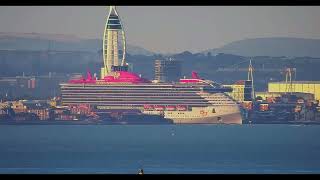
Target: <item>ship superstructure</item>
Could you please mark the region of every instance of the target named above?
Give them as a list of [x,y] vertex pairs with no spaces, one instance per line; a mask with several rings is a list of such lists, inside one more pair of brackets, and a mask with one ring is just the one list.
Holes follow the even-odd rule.
[[241,124],[242,120],[238,104],[224,93],[232,89],[224,88],[213,82],[204,80],[194,76],[189,79],[181,79],[180,82],[172,83],[153,83],[130,72],[123,72],[119,71],[101,80],[93,80],[89,73],[87,79],[77,80],[73,80],[68,83],[61,84],[62,101],[64,105],[68,106],[83,104],[88,104],[98,110],[104,110],[110,113],[115,110],[139,110],[144,114],[161,115],[171,120],[175,123],[230,123]]

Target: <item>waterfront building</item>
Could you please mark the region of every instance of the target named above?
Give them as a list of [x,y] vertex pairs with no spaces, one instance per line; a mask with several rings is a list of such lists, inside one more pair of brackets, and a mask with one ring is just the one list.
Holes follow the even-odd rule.
[[181,62],[170,58],[171,59],[159,60],[160,59],[155,60],[155,80],[159,82],[178,82],[181,77]]
[[252,101],[251,94],[252,96],[252,82],[248,80],[240,80],[235,83],[236,84],[228,85],[223,85],[224,87],[228,87],[232,88],[232,92],[228,92],[228,95],[232,97],[232,98],[238,102],[251,101]]
[[50,119],[50,109],[48,108],[33,106],[35,107],[28,107],[28,111],[26,112],[31,113],[33,113],[37,115],[40,120],[46,120]]
[[11,103],[13,104],[12,105],[11,107],[15,113],[18,113],[27,112],[27,108],[23,103],[22,101],[15,101]]
[[[288,83],[284,82],[269,82],[268,85],[268,92],[275,93],[310,93],[314,95],[314,100],[320,100],[320,81],[292,81],[290,85],[288,85]],[[290,92],[288,92],[288,87],[290,86]]]
[[[261,96],[262,100],[269,102],[273,102],[277,99],[281,98],[281,97],[287,93],[283,92],[256,92],[256,98]],[[290,94],[293,95],[299,98],[301,98],[307,101],[311,101],[310,102],[315,100],[314,94],[310,93],[305,93],[295,92]]]
[[10,99],[21,98],[19,99],[26,98],[34,98],[41,99],[49,97],[53,97],[59,94],[59,83],[60,83],[68,79],[65,75],[49,74],[51,75],[31,76],[22,76],[8,77],[4,77],[0,78],[0,98],[9,100]]

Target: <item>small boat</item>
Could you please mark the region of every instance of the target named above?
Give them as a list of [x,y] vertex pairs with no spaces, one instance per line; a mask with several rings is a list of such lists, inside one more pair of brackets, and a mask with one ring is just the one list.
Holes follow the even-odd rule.
[[144,109],[147,110],[153,110],[154,108],[154,106],[152,105],[144,105]]
[[138,173],[139,175],[143,175],[144,173],[143,169],[141,169],[143,168],[139,169]]
[[162,111],[166,108],[165,107],[160,105],[156,105],[155,107],[154,105],[154,109],[157,111]]

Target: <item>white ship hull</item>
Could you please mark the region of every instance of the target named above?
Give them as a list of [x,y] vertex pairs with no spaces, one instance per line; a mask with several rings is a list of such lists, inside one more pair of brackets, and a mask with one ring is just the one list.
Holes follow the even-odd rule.
[[126,110],[130,109],[134,110],[138,110],[145,114],[149,114],[160,115],[167,119],[169,119],[178,124],[214,124],[218,123],[227,124],[242,124],[242,119],[239,105],[230,97],[222,91],[219,87],[210,89],[203,89],[208,86],[205,84],[185,84],[181,83],[173,84],[164,83],[124,84],[114,83],[116,84],[85,84],[87,85],[67,83],[69,84],[62,84],[62,93],[63,105],[71,105],[88,104],[96,109],[108,111],[117,110]]
[[173,120],[173,123],[178,124],[242,124],[242,118],[239,107],[236,105],[230,105],[222,106],[224,105],[220,106],[198,107],[193,107],[192,110],[188,111],[144,111],[145,114],[153,114],[164,115],[164,118]]
[[173,122],[176,124],[242,124],[242,119],[240,114],[239,113],[235,113],[233,114],[228,114],[219,116],[215,116],[200,118],[177,118],[173,119]]

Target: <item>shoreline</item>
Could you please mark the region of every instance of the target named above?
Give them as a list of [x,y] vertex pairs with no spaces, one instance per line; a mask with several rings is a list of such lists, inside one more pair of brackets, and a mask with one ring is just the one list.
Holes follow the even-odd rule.
[[152,122],[148,123],[144,122],[117,122],[99,121],[83,121],[85,120],[71,121],[57,120],[55,121],[27,121],[23,122],[11,121],[0,121],[0,125],[173,125],[170,123],[160,123]]
[[[164,123],[152,122],[148,123],[144,122],[117,122],[97,121],[86,121],[82,120],[74,121],[70,121],[57,120],[53,121],[26,121],[22,122],[12,121],[0,121],[0,125],[182,125],[184,124]],[[241,125],[245,125],[264,124],[274,124],[301,125],[320,125],[320,122],[308,121],[294,121],[284,122],[270,121],[268,122],[257,122],[251,123],[247,122],[243,122],[243,124],[238,124]],[[209,124],[202,124],[205,125],[211,125]],[[189,125],[193,125],[191,124],[186,124]],[[194,125],[198,125],[200,124],[196,124]],[[224,124],[227,125],[229,124]]]

